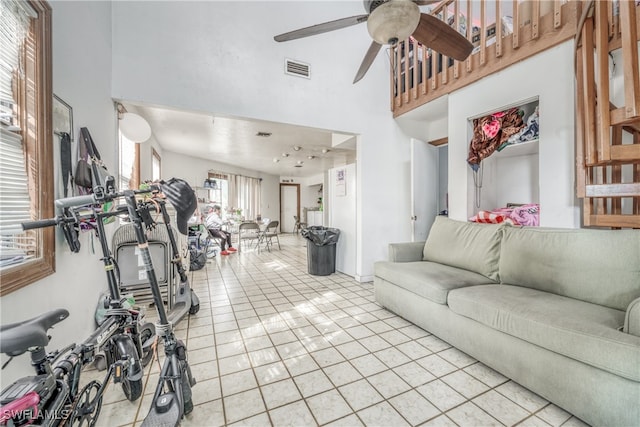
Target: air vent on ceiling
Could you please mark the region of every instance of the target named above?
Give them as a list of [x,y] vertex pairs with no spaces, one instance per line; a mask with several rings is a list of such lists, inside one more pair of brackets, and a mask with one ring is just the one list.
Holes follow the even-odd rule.
[[301,77],[310,78],[310,65],[299,61],[295,61],[290,59],[285,59],[285,74]]

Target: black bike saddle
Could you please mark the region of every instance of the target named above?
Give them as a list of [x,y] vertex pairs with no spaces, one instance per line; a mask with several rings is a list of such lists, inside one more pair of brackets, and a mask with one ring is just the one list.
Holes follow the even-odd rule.
[[69,316],[69,312],[65,309],[56,309],[43,314],[34,318],[19,322],[0,326],[0,352],[13,357],[23,353],[32,347],[45,347],[49,341],[47,331],[54,325],[65,319]]

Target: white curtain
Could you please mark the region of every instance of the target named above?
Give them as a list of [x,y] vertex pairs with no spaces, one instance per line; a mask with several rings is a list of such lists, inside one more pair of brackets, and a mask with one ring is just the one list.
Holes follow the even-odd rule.
[[228,174],[229,190],[229,204],[231,208],[243,210],[241,215],[246,219],[251,220],[255,219],[260,212],[261,200],[261,179],[248,177],[239,175]]

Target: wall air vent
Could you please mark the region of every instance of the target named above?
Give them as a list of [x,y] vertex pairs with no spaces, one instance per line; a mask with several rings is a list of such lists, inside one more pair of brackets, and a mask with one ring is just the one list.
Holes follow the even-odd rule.
[[301,77],[310,78],[310,65],[299,61],[295,61],[290,59],[285,59],[285,74]]

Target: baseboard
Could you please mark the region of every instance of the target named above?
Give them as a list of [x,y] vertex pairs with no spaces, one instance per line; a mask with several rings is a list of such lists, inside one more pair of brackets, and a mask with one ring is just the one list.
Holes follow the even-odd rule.
[[354,278],[357,281],[362,283],[367,282],[371,282],[374,280],[374,276],[372,275],[363,276],[355,275]]

